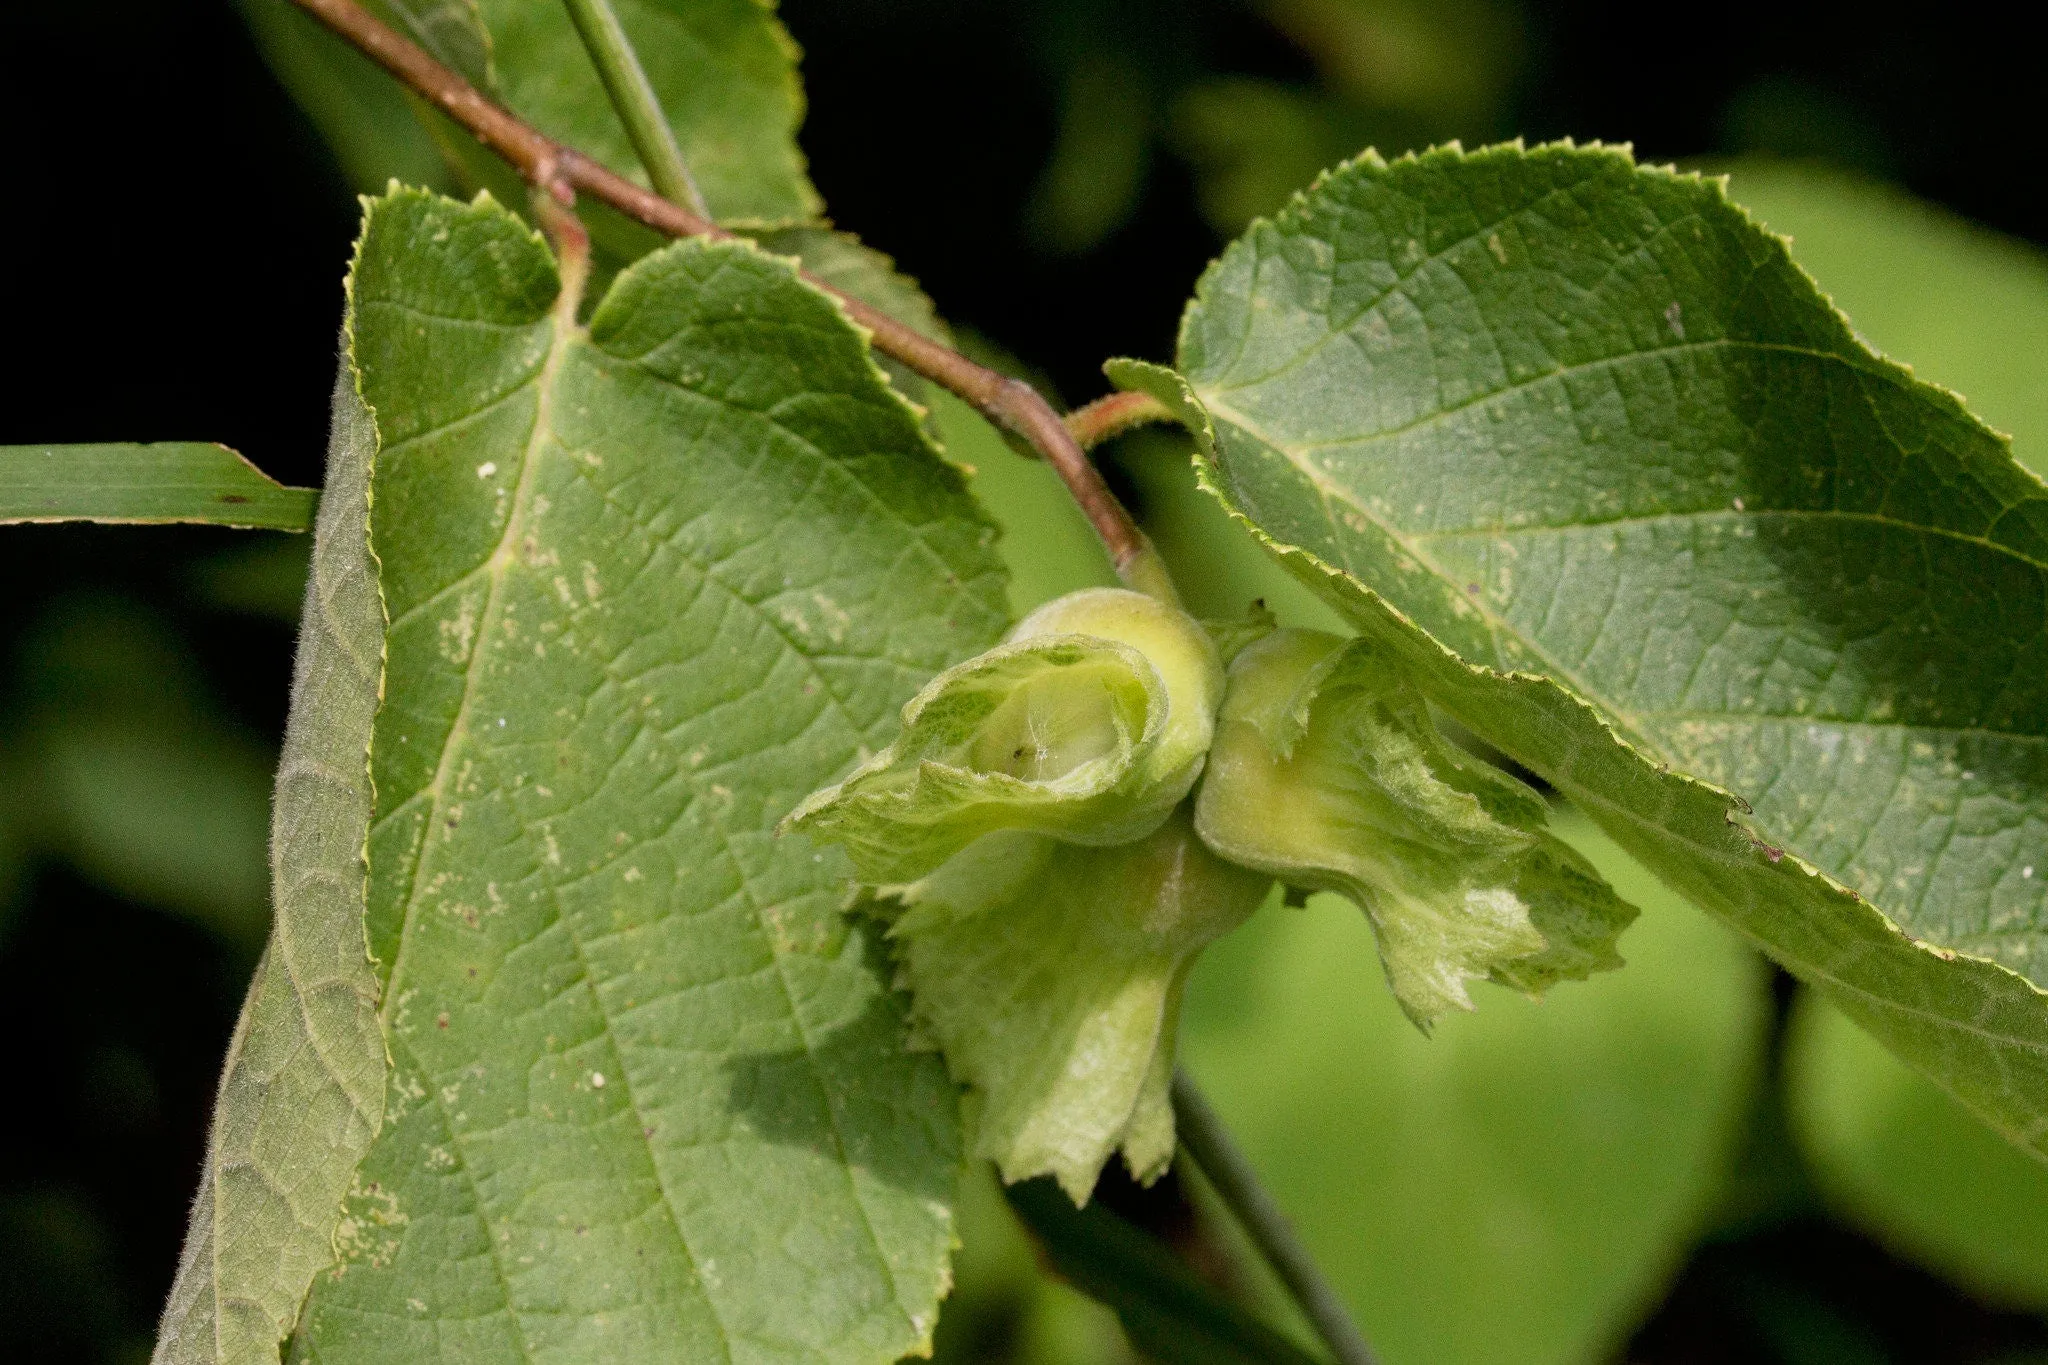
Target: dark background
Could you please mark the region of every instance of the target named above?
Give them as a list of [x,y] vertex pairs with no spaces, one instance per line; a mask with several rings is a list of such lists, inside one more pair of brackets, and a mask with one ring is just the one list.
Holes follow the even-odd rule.
[[[1893,181],[2009,233],[2048,242],[2048,190],[2039,171],[2039,51],[1984,5],[1884,7],[1779,2],[1686,8],[1601,3],[1389,5],[1386,23],[1331,27],[1341,4],[1146,0],[785,0],[812,105],[803,140],[833,215],[921,278],[949,317],[1040,369],[1070,402],[1094,396],[1104,355],[1167,356],[1182,300],[1225,236],[1319,166],[1370,142],[1391,153],[1448,137],[1627,141],[1656,161],[1763,151],[1832,160]],[[221,1053],[263,933],[261,891],[208,868],[246,858],[250,821],[209,821],[209,810],[260,808],[288,680],[295,545],[191,529],[24,528],[0,531],[0,1023],[10,1056],[0,1137],[0,1360],[141,1360],[176,1257]],[[0,127],[7,129],[7,208],[0,215],[0,312],[7,329],[0,442],[216,438],[291,483],[318,482],[343,272],[356,217],[350,186],[267,71],[228,0],[80,0],[0,6]],[[1996,1315],[1810,1210],[1764,1118],[1753,1172],[1767,1212],[1700,1248],[1666,1304],[1628,1350],[1639,1361],[1975,1361],[2048,1341],[2038,1322]],[[137,835],[123,803],[141,801],[168,823]],[[149,838],[190,855],[157,863],[135,853]]]

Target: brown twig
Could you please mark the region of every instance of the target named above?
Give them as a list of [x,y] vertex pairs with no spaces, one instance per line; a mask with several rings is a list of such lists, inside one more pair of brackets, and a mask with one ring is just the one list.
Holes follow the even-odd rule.
[[[355,0],[294,0],[299,5],[453,119],[532,182],[566,205],[578,189],[668,236],[727,239],[733,236],[712,222],[637,185],[571,148],[560,145],[489,100],[459,75],[376,19]],[[806,273],[804,279],[838,298],[851,318],[871,333],[875,348],[969,402],[982,414],[1025,440],[1055,469],[1105,545],[1118,572],[1128,577],[1149,567],[1152,556],[1145,538],[1057,414],[1030,385],[987,369]]]

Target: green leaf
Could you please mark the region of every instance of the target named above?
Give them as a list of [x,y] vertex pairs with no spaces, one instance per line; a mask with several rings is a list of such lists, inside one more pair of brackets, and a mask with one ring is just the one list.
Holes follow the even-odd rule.
[[1018,624],[1004,645],[943,672],[905,706],[899,737],[841,782],[812,795],[789,816],[784,827],[845,846],[863,880],[876,884],[915,881],[992,830],[1032,831],[1087,845],[1124,844],[1153,832],[1191,790],[1209,746],[1224,674],[1214,644],[1193,618],[1138,592],[1091,588],[1046,605]]
[[[669,119],[694,182],[719,221],[779,224],[816,218],[823,205],[808,180],[795,136],[803,111],[796,47],[763,0],[613,0],[614,8]],[[541,131],[645,185],[646,175],[561,0],[383,0],[412,38]]]
[[388,979],[382,1014],[394,1062],[388,1123],[357,1175],[334,1273],[317,1284],[299,1334],[303,1357],[320,1360],[893,1359],[927,1340],[944,1283],[959,1149],[955,1095],[936,1059],[904,1052],[902,1011],[881,977],[877,939],[840,915],[850,871],[842,856],[772,832],[800,797],[888,739],[905,699],[942,665],[989,645],[1003,624],[1003,585],[988,526],[834,303],[746,244],[677,243],[626,270],[583,329],[546,247],[502,209],[401,191],[371,204],[352,277],[352,353],[381,438],[373,531],[390,612],[391,683],[376,733],[370,943]]
[[1873,345],[1913,368],[1916,377],[1966,394],[1971,409],[1995,429],[2012,433],[2014,457],[2038,473],[2048,470],[2048,386],[2041,382],[2042,356],[2048,353],[2048,258],[2030,244],[1995,233],[1900,191],[1821,166],[1746,160],[1731,166],[1729,195],[1776,232],[1789,235],[1793,256]]
[[[926,428],[952,461],[970,473],[972,489],[1004,530],[998,546],[1008,572],[1013,615],[1021,617],[1050,600],[1089,587],[1118,586],[1118,580],[1096,535],[1053,469],[1040,458],[1021,458],[1008,439],[968,404],[887,357],[876,356],[894,386],[912,402],[928,408]],[[957,340],[916,282],[898,272],[892,259],[849,234],[820,227],[800,226],[751,234],[766,250],[799,257],[805,271],[949,347]],[[1013,358],[997,354],[976,337],[964,340],[972,357],[1008,374],[1018,371]]]
[[146,524],[195,523],[235,527],[303,531],[312,525],[317,490],[281,486],[234,451],[212,442],[166,442],[111,444],[0,446],[0,523],[87,521]]
[[198,1195],[152,1359],[158,1365],[188,1362],[275,1362],[315,1273],[331,1261],[344,1191],[384,1115],[386,1056],[376,1014],[377,985],[364,937],[365,846],[372,805],[369,754],[383,663],[383,610],[369,548],[369,489],[376,442],[371,420],[345,363],[336,381],[329,455],[272,818],[271,851],[273,926],[228,1050]]
[[[876,356],[894,386],[912,402],[928,408],[927,429],[952,461],[970,473],[975,493],[1004,531],[998,546],[1008,570],[1013,614],[1021,617],[1050,600],[1087,587],[1117,586],[1118,581],[1101,543],[1053,469],[1040,458],[1022,458],[1003,435],[968,404],[887,357]],[[766,250],[799,257],[805,270],[929,337],[951,346],[957,341],[917,283],[897,271],[893,260],[847,233],[814,226],[799,226],[750,234]],[[1006,373],[1018,373],[1017,363],[971,335],[963,341],[972,358]]]
[[1942,1089],[1896,1060],[1821,998],[1810,994],[1802,1000],[1789,1031],[1786,1058],[1788,1106],[1794,1132],[1819,1184],[1834,1206],[1898,1254],[1918,1261],[1990,1300],[2039,1312],[2048,1306],[2048,1165],[1996,1137]]
[[[897,271],[892,258],[861,243],[853,234],[817,226],[802,225],[749,234],[765,250],[798,258],[802,269],[821,281],[869,305],[927,337],[951,346],[952,336],[930,300],[915,281]],[[927,381],[894,359],[877,354],[876,359],[900,393],[917,405],[929,408],[934,393]]]
[[1249,647],[1235,660],[1195,818],[1200,837],[1216,853],[1305,890],[1338,890],[1370,917],[1390,985],[1408,1016],[1425,1031],[1447,1009],[1473,1009],[1464,981],[1486,978],[1536,995],[1553,982],[1622,965],[1612,942],[1635,914],[1577,854],[1542,830],[1548,816],[1541,798],[1517,781],[1452,746],[1437,730],[1421,694],[1369,647],[1319,632],[1288,629]]
[[1316,1358],[1221,1297],[1156,1240],[1098,1204],[1076,1209],[1048,1182],[1036,1181],[1010,1187],[1004,1192],[1060,1274],[1116,1311],[1134,1345],[1161,1365],[1311,1365]]
[[[1785,1073],[1788,1115],[1814,1176],[1835,1207],[1901,1255],[1920,1261],[1982,1296],[2039,1310],[2048,1303],[2048,1166],[1999,1140],[1939,1088],[1896,1061],[1823,1001],[1808,995],[1789,1029]],[[1731,195],[1793,238],[1794,254],[1871,339],[1915,366],[1915,374],[1968,393],[1973,409],[2014,432],[2015,454],[2036,467],[2048,450],[2048,392],[2039,384],[2040,358],[2048,341],[2048,266],[2039,253],[1893,191],[1817,167],[1743,163],[1732,168]]]
[[1183,396],[1165,375],[1124,372],[1183,404],[1206,444],[1216,493],[1456,719],[1556,785],[1676,888],[1731,921],[2018,1141],[2048,1144],[2048,1004],[2032,979],[2044,880],[2028,874],[2045,822],[2043,604],[2048,595],[2048,494],[1958,402],[1867,351],[1770,236],[1727,203],[1718,183],[1635,166],[1617,150],[1561,146],[1353,162],[1233,247],[1206,276],[1182,328]]
[[925,879],[871,905],[888,918],[917,1021],[941,1046],[952,1074],[979,1094],[973,1154],[995,1161],[1007,1182],[1053,1174],[1077,1205],[1086,1201],[1104,1164],[1120,1148],[1134,1177],[1147,1182],[1164,1170],[1174,1151],[1174,1126],[1169,1096],[1182,981],[1201,950],[1245,920],[1270,890],[1270,879],[1224,862],[1202,848],[1185,807],[1144,839],[1111,847],[1080,847],[1035,834],[1006,831],[986,836]]
[[1425,1039],[1382,990],[1359,988],[1375,947],[1365,917],[1335,895],[1312,896],[1305,910],[1271,905],[1207,952],[1190,977],[1182,1028],[1183,1058],[1386,1365],[1554,1365],[1619,1358],[1628,1333],[1660,1300],[1715,1202],[1754,1090],[1766,1019],[1761,963],[1723,928],[1683,904],[1568,811],[1555,825],[1643,914],[1627,936],[1629,966],[1534,1002],[1485,982],[1472,987],[1479,1010],[1449,1014]]

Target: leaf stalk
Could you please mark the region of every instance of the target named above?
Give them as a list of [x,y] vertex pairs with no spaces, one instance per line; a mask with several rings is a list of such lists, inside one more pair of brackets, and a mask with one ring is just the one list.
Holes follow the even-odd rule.
[[688,169],[672,127],[625,31],[609,0],[563,0],[612,103],[657,193],[671,202],[707,220],[711,213]]
[[[709,219],[636,184],[583,154],[557,143],[488,99],[467,81],[370,14],[357,0],[294,0],[301,7],[455,121],[534,184],[568,206],[580,190],[667,236],[727,239],[734,237]],[[1143,573],[1152,558],[1148,541],[1058,415],[1030,385],[983,367],[805,272],[804,280],[836,298],[854,322],[869,332],[875,348],[971,404],[987,418],[1024,440],[1053,467],[1101,540],[1119,574]]]
[[1339,1365],[1378,1365],[1375,1357],[1339,1295],[1322,1274],[1283,1213],[1184,1067],[1175,1069],[1172,1091],[1179,1141],[1284,1284]]
[[556,306],[566,325],[573,325],[589,276],[591,256],[591,242],[587,228],[570,207],[561,203],[555,196],[536,186],[532,194],[532,208],[536,219],[553,246],[562,283]]
[[1179,417],[1162,402],[1149,394],[1137,391],[1108,394],[1066,414],[1063,421],[1084,450],[1089,450],[1141,425],[1178,423]]

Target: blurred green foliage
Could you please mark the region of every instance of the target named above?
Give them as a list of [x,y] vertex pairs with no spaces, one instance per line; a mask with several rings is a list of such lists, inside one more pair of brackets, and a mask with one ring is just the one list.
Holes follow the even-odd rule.
[[7,828],[0,840],[18,862],[55,858],[115,894],[194,919],[253,957],[268,926],[267,826],[273,754],[262,740],[226,718],[206,688],[187,645],[161,616],[137,599],[101,593],[52,598],[18,636],[6,708]]
[[1275,905],[1204,959],[1189,989],[1184,1047],[1194,1069],[1387,1362],[1540,1362],[1590,1359],[1614,1348],[1654,1300],[1709,1214],[1749,1102],[1764,1018],[1761,964],[1723,930],[1680,903],[1574,817],[1558,825],[1645,914],[1620,942],[1628,968],[1531,1002],[1495,987],[1475,988],[1476,1013],[1445,1018],[1432,1039],[1417,1033],[1387,996],[1365,917],[1339,898],[1317,896],[1300,912]]
[[1788,1038],[1787,1077],[1793,1125],[1825,1193],[1850,1217],[1902,1256],[1921,1261],[1996,1301],[2033,1309],[2048,1309],[2048,1167],[1987,1128],[1933,1082],[1899,1062],[1819,996],[1803,996]]
[[1027,225],[1041,248],[1070,256],[1096,247],[1131,220],[1160,153],[1178,160],[1194,178],[1202,211],[1219,236],[1234,236],[1254,216],[1270,212],[1322,170],[1370,145],[1401,147],[1454,138],[1484,140],[1505,133],[1504,113],[1525,52],[1520,15],[1512,0],[1253,0],[1242,6],[1297,52],[1318,78],[1310,83],[1217,73],[1197,47],[1206,16],[1160,0],[1071,0],[1039,10],[1045,64],[1061,73],[1058,124],[1053,149],[1034,189]]
[[986,1197],[997,1202],[978,1214],[971,1203],[961,1206],[962,1258],[974,1256],[977,1244],[995,1240],[1014,1250],[1015,1262],[998,1268],[970,1262],[958,1266],[959,1282],[940,1319],[933,1358],[937,1365],[968,1365],[969,1361],[1060,1362],[1064,1365],[1135,1365],[1136,1358],[1112,1310],[1039,1269],[1025,1233],[992,1185],[994,1177],[978,1170],[972,1175],[991,1183]]

